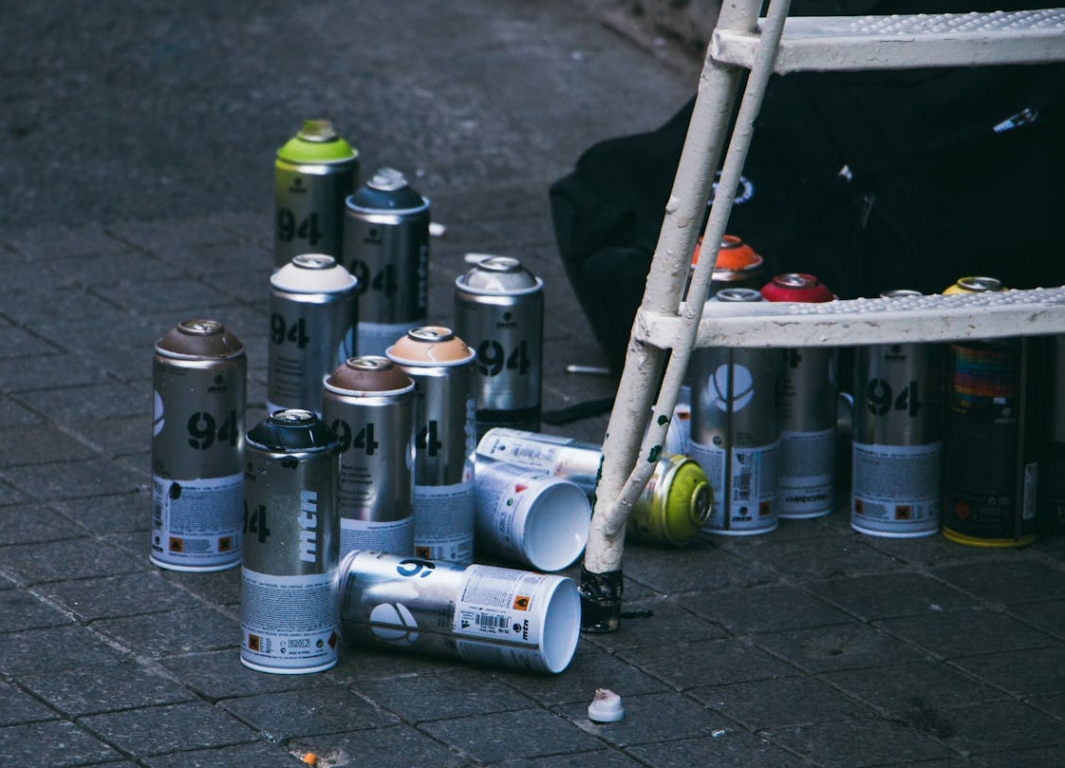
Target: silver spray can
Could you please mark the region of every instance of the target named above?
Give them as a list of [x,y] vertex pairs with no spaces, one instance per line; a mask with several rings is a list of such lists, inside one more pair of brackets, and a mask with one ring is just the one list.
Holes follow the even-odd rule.
[[241,505],[243,490],[242,460],[246,390],[246,357],[244,344],[215,320],[187,320],[170,330],[156,343],[153,364],[154,409],[152,451],[153,494],[150,562],[166,569],[185,571],[215,571],[239,565],[241,557]]
[[414,487],[415,555],[428,559],[465,564],[472,562],[474,531],[474,455],[476,444],[474,381],[475,353],[447,327],[423,326],[409,331],[387,350],[387,357],[402,368],[415,381],[415,454]]
[[241,663],[258,671],[291,674],[318,672],[336,665],[338,620],[334,590],[339,557],[339,526],[337,512],[337,438],[313,412],[300,409],[277,411],[259,423],[247,434],[244,515],[244,545],[241,589],[242,617]]
[[[944,349],[940,344],[871,344],[858,349],[855,356],[852,462],[851,523],[858,532],[883,537],[917,537],[935,534],[940,530],[942,497],[941,470],[943,429],[943,377]],[[917,291],[887,291],[881,296],[903,303],[908,296],[921,296]]]
[[589,497],[594,496],[602,461],[601,446],[567,437],[500,427],[494,427],[484,432],[477,444],[476,451],[477,460],[485,459],[544,471],[556,477],[563,478],[578,485]]
[[326,120],[307,120],[300,131],[277,151],[275,163],[275,269],[288,264],[295,255],[310,252],[326,253],[340,259],[342,254],[345,199],[355,191],[358,177],[358,152],[334,130],[332,123]]
[[488,256],[455,280],[455,331],[477,352],[477,420],[479,435],[493,427],[507,427],[536,432],[540,430],[544,300],[542,280],[534,275],[515,258],[504,256]]
[[347,199],[344,235],[344,265],[359,279],[359,351],[365,355],[383,355],[388,347],[409,330],[425,324],[428,310],[429,209],[429,201],[409,186],[404,174],[391,168],[382,168],[363,186]]
[[358,647],[460,659],[467,662],[545,673],[561,673],[570,664],[578,644],[580,625],[580,599],[575,582],[568,577],[481,565],[466,566],[355,550],[341,563],[337,586],[341,630],[345,642]]
[[270,315],[270,345],[268,349],[267,388],[267,412],[288,408],[301,408],[320,413],[322,405],[322,380],[329,372],[356,353],[356,330],[358,319],[356,279],[331,256],[323,254],[301,254],[271,276]]
[[[692,408],[690,454],[702,467],[713,490],[712,509],[703,530],[714,534],[744,535],[764,533],[779,527],[779,459],[781,438],[779,401],[783,375],[780,349],[700,348],[693,352],[689,366],[692,384]],[[710,301],[729,302],[761,301],[763,296],[755,289],[727,288],[719,291]]]
[[355,549],[371,550],[402,555],[413,555],[414,527],[412,510],[414,446],[413,433],[414,381],[398,366],[381,356],[362,356],[347,360],[325,379],[323,395],[323,419],[337,435],[340,453],[339,476],[340,557]]

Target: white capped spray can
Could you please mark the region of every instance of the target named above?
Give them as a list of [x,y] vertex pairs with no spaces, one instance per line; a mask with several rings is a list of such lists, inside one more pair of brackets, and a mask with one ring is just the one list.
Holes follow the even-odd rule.
[[338,444],[335,434],[312,412],[300,409],[277,411],[250,430],[247,434],[244,525],[245,543],[242,566],[242,631],[241,662],[253,670],[285,674],[300,674],[322,671],[337,664],[338,618],[334,590],[339,557],[339,523],[337,513]]
[[535,432],[540,430],[544,299],[542,280],[531,273],[518,259],[507,256],[487,256],[455,280],[455,330],[477,354],[477,420],[479,435],[493,427],[508,427]]
[[357,647],[459,659],[471,663],[555,674],[565,671],[573,657],[579,639],[581,606],[576,584],[569,577],[482,565],[464,566],[379,553],[358,551],[350,553],[340,565],[337,588],[342,637],[345,642]]
[[284,267],[297,254],[312,252],[329,254],[340,260],[342,255],[345,199],[355,191],[358,177],[358,152],[345,140],[337,134],[331,122],[326,120],[307,120],[300,131],[277,151],[275,162],[275,269]]
[[359,280],[359,352],[364,355],[383,355],[388,347],[409,330],[425,324],[428,312],[430,203],[409,185],[404,173],[391,168],[381,168],[366,183],[347,199],[344,230],[344,266]]
[[[778,349],[708,348],[694,349],[689,366],[692,385],[692,407],[690,455],[703,468],[713,491],[712,509],[703,530],[713,534],[746,535],[766,533],[779,526],[779,461],[781,437],[779,400],[782,386],[782,357]],[[716,293],[709,301],[728,302],[762,301],[762,296],[756,289],[724,288]]]
[[323,396],[323,419],[337,435],[340,453],[339,474],[340,557],[357,548],[401,555],[414,555],[414,525],[412,508],[414,448],[414,382],[400,367],[382,356],[360,356],[348,360],[325,378]]
[[242,453],[243,449],[247,367],[244,344],[216,320],[186,320],[167,332],[156,344],[153,365],[154,410],[152,449],[153,498],[150,561],[159,567],[182,571],[214,571],[237,566],[241,559],[241,517],[243,490]]
[[[929,343],[872,344],[859,348],[855,356],[852,461],[851,526],[857,531],[879,537],[910,538],[931,535],[940,531],[942,499],[941,467],[943,438],[943,346]],[[880,295],[899,303],[903,309],[908,297],[921,297],[919,291],[893,290]]]
[[423,326],[409,331],[387,350],[387,357],[405,371],[415,383],[414,539],[415,554],[419,557],[465,565],[472,562],[474,534],[474,454],[476,443],[474,380],[475,353],[447,327]]
[[357,280],[331,256],[323,254],[301,254],[271,276],[270,313],[270,341],[267,370],[267,412],[289,408],[302,408],[321,414],[323,378],[337,366],[356,354]]
[[476,463],[475,486],[475,540],[477,553],[506,559],[538,571],[555,572],[572,565],[582,553],[588,538],[592,511],[588,495],[577,484],[555,476],[546,471],[482,459]]

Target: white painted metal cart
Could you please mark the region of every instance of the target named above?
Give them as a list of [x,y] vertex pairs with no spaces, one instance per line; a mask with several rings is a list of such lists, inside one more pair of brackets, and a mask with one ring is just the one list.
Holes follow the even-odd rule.
[[[725,0],[709,47],[692,116],[642,300],[633,325],[625,363],[603,447],[604,461],[581,578],[585,630],[603,632],[617,630],[620,620],[624,533],[631,508],[653,470],[694,346],[751,347],[839,346],[891,342],[923,342],[1065,333],[1065,288],[944,296],[926,296],[900,303],[897,299],[858,299],[819,304],[756,303],[720,304],[704,313],[704,301],[684,301],[695,244],[701,235],[709,244],[722,241],[768,80],[775,73],[1065,62],[1065,10],[871,17],[788,17],[790,0],[771,0],[762,18],[762,0]],[[686,295],[705,296],[716,258],[701,258],[696,266]],[[705,232],[700,231],[717,168],[722,170]]]

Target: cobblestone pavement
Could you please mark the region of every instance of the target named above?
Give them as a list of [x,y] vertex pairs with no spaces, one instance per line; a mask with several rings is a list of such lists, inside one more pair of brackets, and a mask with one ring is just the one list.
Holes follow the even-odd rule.
[[[153,343],[180,319],[219,318],[244,341],[250,354],[248,425],[264,416],[273,154],[306,117],[329,116],[362,152],[364,171],[386,163],[407,171],[447,231],[431,245],[430,318],[451,322],[451,285],[469,251],[519,255],[547,284],[545,409],[611,396],[611,380],[565,373],[566,363],[603,363],[557,260],[546,190],[594,140],[651,128],[668,117],[696,87],[694,65],[664,49],[643,49],[568,2],[497,0],[285,4],[140,2],[135,16],[108,3],[86,4],[70,15],[55,4],[26,3],[6,9],[0,30],[3,168],[0,240],[0,753],[4,766],[151,768],[296,766],[311,751],[323,766],[648,766],[1016,768],[1065,764],[1065,539],[1048,537],[1025,549],[993,551],[955,545],[940,537],[898,541],[855,534],[844,511],[818,520],[786,522],[772,534],[665,549],[629,544],[624,562],[626,614],[618,633],[583,635],[570,667],[556,677],[343,647],[338,666],[320,675],[286,676],[253,672],[240,665],[239,568],[208,575],[164,571],[149,564],[151,360]],[[627,713],[618,724],[594,725],[585,710],[600,686],[620,693]],[[601,415],[549,430],[599,443],[607,422]]]

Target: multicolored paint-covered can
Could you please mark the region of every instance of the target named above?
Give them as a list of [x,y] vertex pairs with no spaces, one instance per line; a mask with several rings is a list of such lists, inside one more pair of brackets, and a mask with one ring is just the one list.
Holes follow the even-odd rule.
[[154,411],[152,449],[153,498],[150,561],[163,568],[182,571],[214,571],[237,566],[241,559],[241,515],[243,491],[242,454],[243,450],[247,368],[244,344],[216,320],[186,320],[169,331],[156,343],[153,364]]
[[337,513],[338,442],[335,435],[314,413],[300,408],[275,412],[250,430],[247,436],[244,523],[245,541],[241,582],[242,628],[241,662],[253,670],[285,674],[320,672],[337,664],[338,618],[334,591],[339,555],[339,523]]
[[505,256],[488,256],[455,280],[455,330],[477,353],[477,421],[479,434],[494,426],[534,431],[540,430],[544,301],[541,278],[535,276],[516,258]]
[[[941,486],[943,383],[943,349],[941,344],[874,344],[860,348],[855,356],[852,461],[851,523],[855,531],[881,537],[908,538],[930,535],[939,532],[942,501]],[[881,296],[903,303],[908,296],[921,296],[917,291],[900,290],[887,292]]]
[[[836,432],[839,387],[837,371],[838,353],[836,349],[823,347],[783,349],[784,365],[781,424],[780,515],[784,520],[821,517],[832,513],[835,501]],[[810,274],[790,273],[777,276],[761,290],[766,301],[787,301],[809,303],[821,303],[834,300],[834,294]]]
[[340,564],[337,594],[342,635],[345,642],[357,647],[451,658],[467,662],[551,674],[563,672],[572,660],[579,639],[581,607],[577,586],[569,577],[482,565],[461,565],[355,550]]
[[325,120],[307,120],[300,131],[277,151],[275,163],[275,247],[274,268],[282,268],[297,255],[310,252],[327,254],[342,260],[345,199],[355,191],[359,168],[357,151],[335,132],[332,122]]
[[371,179],[346,200],[343,265],[359,280],[359,353],[365,355],[381,355],[409,330],[425,324],[428,310],[430,202],[410,186],[403,172],[387,167],[378,170]]
[[271,276],[270,313],[270,344],[268,348],[267,383],[267,412],[288,408],[301,408],[322,413],[322,379],[338,365],[355,355],[358,312],[356,279],[331,256],[323,254],[301,254]]
[[[704,532],[728,535],[749,535],[772,531],[779,526],[779,471],[781,436],[779,402],[783,378],[782,357],[779,350],[734,348],[699,348],[693,352],[689,366],[692,384],[692,414],[689,453],[704,470],[713,491],[713,504]],[[755,289],[725,288],[709,300],[723,302],[749,302],[762,300],[762,295]]]
[[409,556],[414,553],[414,523],[412,510],[414,449],[414,382],[401,368],[386,358],[378,356],[363,356],[350,359],[336,369],[324,380],[323,419],[338,436],[340,456],[339,475],[340,552],[342,557],[355,548]]
[[415,439],[413,515],[415,528],[414,539],[415,554],[419,557],[467,565],[472,562],[474,533],[474,455],[476,443],[474,352],[447,327],[423,326],[409,331],[387,350],[387,357],[406,372],[415,383],[414,429]]

